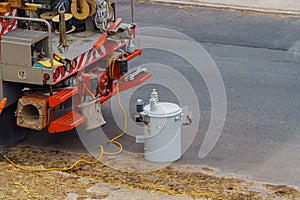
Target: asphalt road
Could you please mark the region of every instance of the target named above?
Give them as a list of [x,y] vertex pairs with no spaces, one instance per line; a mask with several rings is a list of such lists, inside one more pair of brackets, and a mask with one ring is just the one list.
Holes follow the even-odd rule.
[[[299,153],[300,141],[299,133],[300,109],[299,101],[300,97],[299,47],[300,18],[298,17],[218,10],[201,8],[181,7],[169,5],[142,3],[136,3],[135,22],[144,27],[165,27],[179,31],[191,37],[202,45],[212,57],[221,73],[225,86],[227,98],[227,115],[224,128],[219,141],[211,153],[203,159],[199,159],[197,154],[207,128],[210,114],[209,109],[209,96],[202,82],[193,79],[193,73],[187,74],[191,79],[192,84],[199,86],[198,90],[201,100],[201,114],[200,129],[193,144],[178,163],[184,163],[203,164],[215,167],[220,170],[220,174],[227,173],[234,175],[239,175],[257,180],[278,183],[284,183],[300,187],[300,157]],[[119,14],[129,20],[131,15],[126,14],[129,9],[127,4],[119,3]],[[158,58],[155,52],[152,52],[151,57]]]
[[[300,30],[300,18],[290,16],[270,15],[254,13],[246,13],[224,10],[171,6],[159,4],[136,3],[135,14],[135,22],[141,27],[162,27],[176,30],[189,36],[202,45],[216,64],[223,79],[226,93],[227,114],[221,136],[212,151],[206,157],[199,159],[198,153],[209,125],[211,112],[211,101],[208,89],[202,77],[196,74],[188,62],[169,53],[150,49],[146,49],[141,57],[132,62],[132,66],[156,62],[172,67],[181,73],[191,84],[199,100],[200,113],[199,128],[196,136],[192,143],[177,164],[186,164],[205,165],[215,168],[219,174],[241,176],[253,180],[292,185],[300,188],[300,156],[299,152],[300,142],[300,108],[299,104],[300,94],[300,80],[299,63],[300,59],[298,43]],[[52,135],[34,133],[28,135],[24,143],[76,151],[85,151],[77,135],[69,132],[60,134]],[[130,21],[130,3],[120,2],[117,6],[118,16],[123,17],[125,21]],[[126,150],[138,152],[142,151],[142,145],[134,145],[134,137],[127,136],[121,140]],[[162,94],[162,100],[178,101],[167,88],[159,88]],[[146,87],[136,92],[135,96],[147,96],[150,89]],[[104,129],[114,133],[119,131],[114,124],[108,124]],[[112,113],[104,106],[103,111],[108,121],[112,120]],[[165,35],[166,40],[171,42],[179,39],[169,35]],[[134,102],[134,97],[130,100]]]

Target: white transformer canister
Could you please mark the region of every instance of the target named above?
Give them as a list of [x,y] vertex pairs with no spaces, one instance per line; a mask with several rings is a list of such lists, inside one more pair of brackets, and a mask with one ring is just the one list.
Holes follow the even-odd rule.
[[144,151],[144,155],[145,159],[154,162],[171,162],[176,160],[180,158],[182,154],[181,145],[181,118],[182,108],[176,104],[167,102],[159,102],[158,104],[154,98],[152,103],[150,98],[150,104],[144,107],[143,115],[148,117],[148,122],[144,129],[144,136],[136,136],[136,143],[144,143],[145,150]]

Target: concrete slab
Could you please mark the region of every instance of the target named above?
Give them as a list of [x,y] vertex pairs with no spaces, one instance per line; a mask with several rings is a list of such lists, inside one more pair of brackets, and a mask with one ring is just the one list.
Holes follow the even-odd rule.
[[296,15],[300,15],[300,1],[292,0],[274,0],[270,1],[258,0],[247,1],[235,0],[150,0],[151,2],[155,2],[175,4],[195,6],[207,7],[227,9],[250,11],[269,13],[281,14]]

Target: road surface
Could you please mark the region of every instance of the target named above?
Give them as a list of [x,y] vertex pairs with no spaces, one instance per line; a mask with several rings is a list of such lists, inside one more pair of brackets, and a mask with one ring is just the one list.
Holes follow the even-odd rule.
[[[292,185],[300,188],[300,123],[300,74],[299,67],[300,55],[298,51],[300,47],[300,18],[289,16],[271,15],[199,8],[182,7],[159,4],[141,3],[136,3],[135,14],[135,22],[141,27],[162,27],[176,30],[189,36],[202,45],[217,65],[223,79],[226,92],[227,108],[225,123],[221,136],[213,150],[204,158],[198,158],[198,153],[208,127],[211,113],[211,100],[205,83],[201,77],[195,75],[194,71],[189,69],[188,63],[171,54],[161,52],[156,50],[146,49],[141,57],[132,63],[133,66],[154,62],[164,64],[172,67],[188,78],[199,99],[200,113],[199,129],[194,141],[182,157],[176,164],[184,164],[205,165],[217,169],[218,174],[244,177],[251,180]],[[52,147],[73,151],[85,151],[78,135],[68,132],[52,135],[32,133],[22,142],[26,144]],[[142,152],[142,146],[135,144],[134,137],[127,136],[120,140],[128,151]],[[123,17],[125,21],[130,21],[130,3],[121,2],[117,5],[118,17]],[[103,111],[108,121],[113,119],[108,106],[103,106]],[[103,129],[116,133],[120,131],[113,124],[109,124]],[[172,99],[172,94],[165,90],[162,100]],[[165,35],[166,40],[175,40],[171,36]],[[144,90],[137,95],[149,95]],[[182,67],[186,65],[187,71]]]

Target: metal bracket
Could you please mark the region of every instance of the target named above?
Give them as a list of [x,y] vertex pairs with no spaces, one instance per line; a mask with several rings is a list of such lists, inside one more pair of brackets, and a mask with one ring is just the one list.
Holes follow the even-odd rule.
[[[192,117],[190,116],[190,114],[188,114],[186,116],[187,121],[181,123],[181,125],[189,125],[192,124]],[[184,121],[184,120],[181,120]],[[182,118],[183,119],[183,118]]]
[[138,136],[136,136],[136,143],[144,143],[145,141],[145,137],[140,135]]
[[147,69],[145,68],[138,67],[137,70],[125,76],[124,81],[133,81],[137,75],[143,72],[146,72]]
[[183,107],[183,110],[181,116],[181,125],[188,125],[192,124],[192,112],[189,111],[187,106]]
[[136,115],[135,117],[135,121],[138,123],[142,123],[141,122],[147,126],[150,124],[151,120],[151,118],[146,114],[147,115],[143,115],[141,112],[140,115]]

